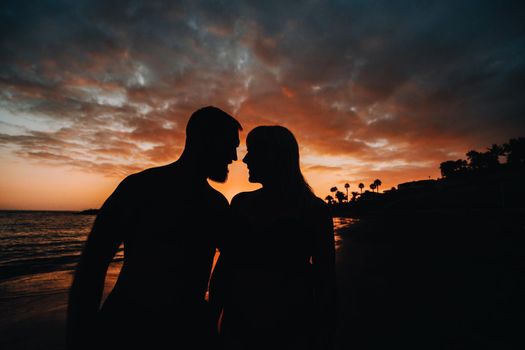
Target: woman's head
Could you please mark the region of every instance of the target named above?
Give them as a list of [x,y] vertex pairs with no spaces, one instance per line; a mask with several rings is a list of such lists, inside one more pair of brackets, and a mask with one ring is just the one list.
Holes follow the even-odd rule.
[[247,146],[248,152],[242,161],[247,164],[250,173],[249,181],[263,184],[263,186],[271,186],[286,192],[299,190],[305,190],[311,193],[311,189],[304,179],[300,169],[299,152],[298,144],[292,132],[286,128],[281,126],[260,126],[253,129],[247,136]]

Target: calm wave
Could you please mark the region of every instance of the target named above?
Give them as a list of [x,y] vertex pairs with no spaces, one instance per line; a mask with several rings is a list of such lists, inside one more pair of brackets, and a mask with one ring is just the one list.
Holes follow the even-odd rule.
[[[61,292],[68,288],[71,278],[71,273],[77,265],[85,241],[95,219],[95,215],[79,215],[73,212],[0,211],[0,295],[0,299],[10,299],[17,296],[38,295]],[[347,218],[334,218],[336,247],[341,241],[340,230],[352,224],[356,220]],[[123,251],[122,246],[114,259],[111,269],[107,274],[118,275],[123,258]]]
[[[81,215],[71,212],[35,212],[13,211],[0,211],[0,280],[10,279],[14,277],[52,271],[73,269],[78,261],[84,243],[96,216],[88,215]],[[122,259],[122,252],[116,255],[116,260]]]

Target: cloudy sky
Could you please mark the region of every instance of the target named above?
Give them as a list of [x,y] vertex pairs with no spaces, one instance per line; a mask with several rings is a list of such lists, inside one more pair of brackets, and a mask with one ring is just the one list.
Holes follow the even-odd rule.
[[[380,177],[384,190],[405,181],[439,177],[439,162],[460,158],[470,149],[481,149],[525,134],[525,25],[522,1],[244,1],[37,1],[7,0],[0,4],[0,208],[35,209],[82,209],[99,206],[124,176],[141,169],[174,161],[181,152],[186,120],[197,107],[215,105],[238,117],[244,128],[241,138],[257,124],[281,124],[293,130],[300,144],[303,170],[318,196],[324,198],[332,187],[350,183],[351,191]],[[239,162],[232,166],[230,182],[217,187],[229,198],[239,191],[255,188],[247,182],[244,165]],[[238,156],[242,157],[246,149],[241,145]]]

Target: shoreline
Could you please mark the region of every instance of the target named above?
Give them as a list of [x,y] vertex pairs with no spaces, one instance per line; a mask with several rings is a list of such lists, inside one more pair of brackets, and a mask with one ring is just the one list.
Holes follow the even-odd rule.
[[525,344],[518,325],[524,316],[520,306],[523,302],[518,286],[525,281],[523,274],[523,248],[525,244],[525,217],[523,208],[515,211],[503,211],[489,216],[486,211],[468,210],[463,212],[424,211],[405,213],[380,213],[360,217],[360,221],[342,232],[342,247],[337,266],[339,298],[337,349],[382,349],[399,346],[406,349],[481,348],[506,349],[524,348]]
[[[498,215],[488,216],[481,212],[471,211],[450,216],[435,211],[431,213],[397,213],[368,215],[357,218],[339,218],[336,231],[336,267],[338,279],[338,326],[336,334],[336,349],[383,349],[390,346],[403,344],[405,348],[430,348],[471,347],[514,348],[519,333],[514,323],[520,315],[517,307],[522,301],[514,286],[522,276],[521,248],[525,238],[525,215]],[[62,349],[64,345],[67,298],[73,270],[41,273],[33,276],[22,276],[0,283],[1,301],[0,348],[8,350],[22,349],[27,350]],[[113,263],[106,279],[105,297],[115,283],[121,263]],[[26,296],[20,288],[31,291],[33,287],[42,294]],[[47,293],[44,287],[56,291]]]
[[[2,301],[9,301],[0,304],[0,313],[2,317],[0,324],[0,348],[8,350],[59,350],[65,348],[65,337],[66,315],[69,289],[72,281],[74,270],[60,270],[62,271],[46,272],[28,276],[19,276],[1,283]],[[102,301],[106,298],[116,282],[122,263],[113,262],[108,270]],[[24,283],[23,289],[30,290],[38,287],[40,291],[42,285],[53,291],[38,293],[40,294],[19,293],[18,287],[20,282]]]
[[[0,281],[0,300],[4,302],[0,306],[0,313],[3,317],[0,321],[0,348],[8,350],[36,350],[63,349],[65,345],[65,327],[68,293],[73,278],[74,268],[66,270],[59,269],[52,271],[39,272],[32,274],[23,274]],[[123,260],[112,262],[106,278],[103,301],[107,296],[116,282]],[[342,228],[338,230],[339,235],[347,228]],[[341,221],[348,221],[344,217]]]

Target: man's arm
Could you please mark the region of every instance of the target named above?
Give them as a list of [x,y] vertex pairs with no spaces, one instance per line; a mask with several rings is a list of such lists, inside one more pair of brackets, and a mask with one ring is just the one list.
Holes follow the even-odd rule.
[[66,343],[68,349],[77,349],[86,346],[89,339],[94,337],[93,331],[104,288],[107,269],[123,240],[123,219],[126,213],[126,208],[129,204],[126,199],[128,190],[124,180],[104,203],[95,221],[84,247],[74,278],[72,286],[70,290],[67,317]]

